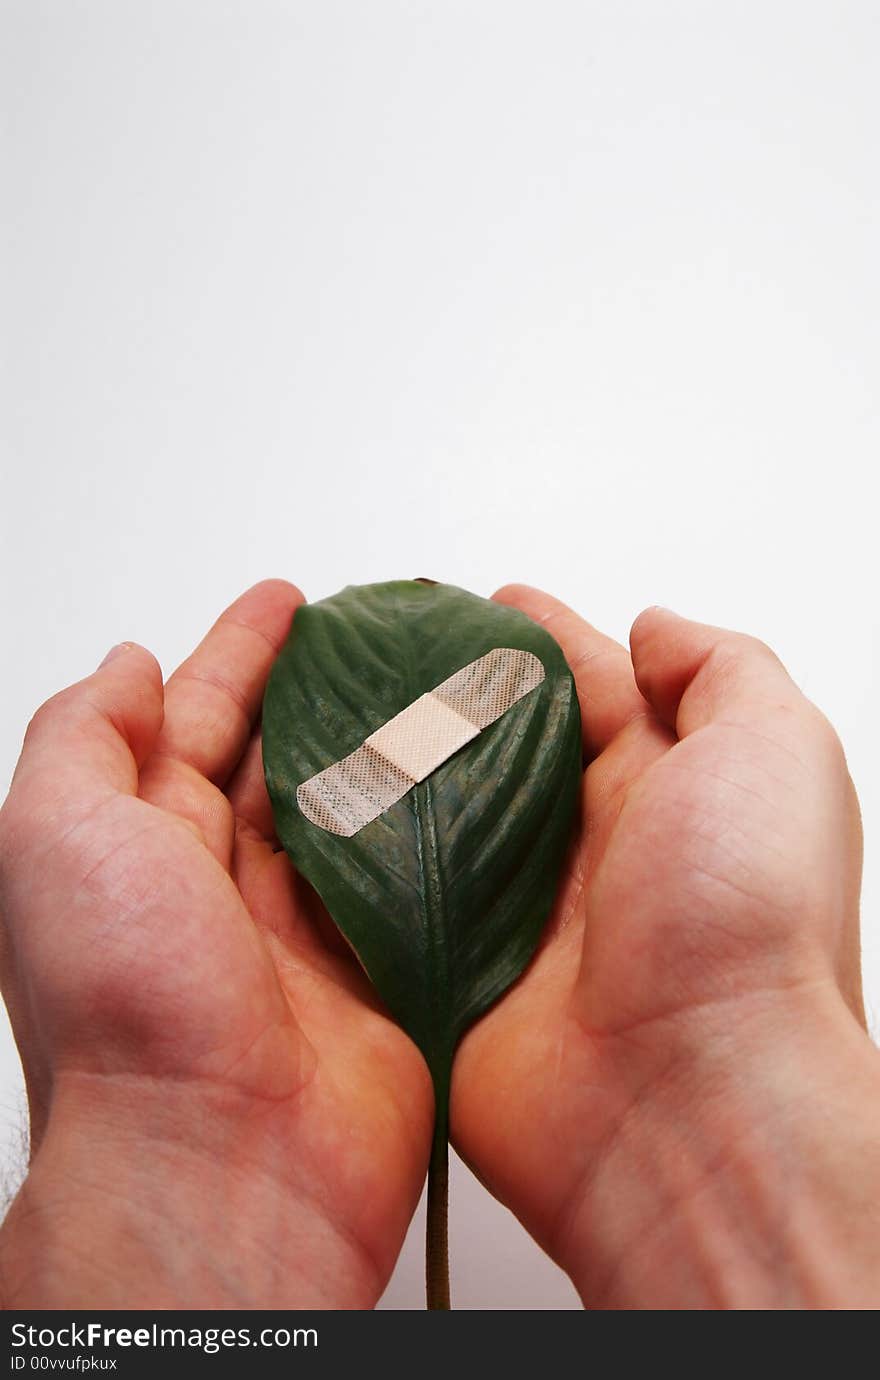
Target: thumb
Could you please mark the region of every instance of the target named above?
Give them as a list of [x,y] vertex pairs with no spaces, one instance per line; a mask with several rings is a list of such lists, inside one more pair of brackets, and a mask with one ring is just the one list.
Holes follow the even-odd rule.
[[122,643],[112,650],[93,674],[52,697],[36,712],[28,728],[10,795],[38,793],[44,804],[68,805],[76,801],[80,809],[116,793],[137,794],[139,767],[152,750],[163,720],[163,684],[159,664],[150,652],[134,643]]
[[681,618],[669,610],[655,607],[641,613],[631,628],[630,643],[636,680],[640,690],[660,718],[672,727],[681,739],[714,722],[746,726],[762,723],[788,737],[792,720],[818,728],[824,716],[802,694],[775,653],[757,638]]

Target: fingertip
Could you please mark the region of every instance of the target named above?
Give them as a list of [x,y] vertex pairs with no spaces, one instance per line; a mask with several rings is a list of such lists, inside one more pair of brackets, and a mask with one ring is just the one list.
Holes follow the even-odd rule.
[[131,644],[127,643],[120,643],[111,648],[99,664],[97,669],[101,670],[111,662],[123,654],[130,648]]
[[38,798],[68,796],[81,805],[98,793],[104,795],[108,787],[129,794],[137,791],[137,770],[154,747],[164,716],[164,698],[161,669],[154,655],[137,643],[120,643],[93,673],[51,696],[32,716],[26,735],[15,780],[51,781],[51,792],[38,787]]
[[[630,652],[636,681],[642,694],[666,716],[669,707],[658,702],[657,677],[673,662],[681,660],[689,649],[694,630],[700,626],[692,623],[665,606],[653,604],[640,612],[631,626],[629,637]],[[666,700],[661,692],[660,699]]]
[[491,596],[492,600],[500,603],[518,606],[523,602],[541,596],[541,591],[523,583],[511,582],[497,589]]
[[638,687],[657,714],[683,737],[725,712],[764,715],[773,701],[799,703],[803,699],[776,653],[759,638],[716,626],[686,619],[659,605],[642,611],[633,624],[630,635],[632,660]]
[[259,582],[245,591],[221,614],[215,627],[230,623],[243,626],[259,633],[279,652],[288,635],[296,609],[306,602],[302,591],[290,582],[279,578],[271,578]]
[[161,690],[163,680],[161,667],[156,657],[149,649],[135,642],[126,641],[113,646],[100,664],[93,675],[104,674],[106,679],[111,675],[116,678],[133,678],[142,679]]
[[280,577],[271,577],[258,582],[243,593],[235,603],[246,601],[267,611],[276,610],[284,611],[294,609],[306,601],[303,593],[298,586]]
[[661,719],[674,727],[679,702],[687,684],[697,668],[701,647],[699,641],[694,645],[693,631],[698,627],[663,605],[652,605],[641,611],[632,624],[629,637],[631,656],[636,682],[641,693]]
[[149,666],[155,675],[161,680],[162,673],[158,661],[151,652],[140,644],[130,641],[124,641],[113,646],[100,663],[97,670],[101,671],[115,662],[119,662],[123,656],[129,659],[128,671],[136,665],[143,671]]
[[554,596],[536,587],[521,583],[514,582],[503,586],[493,594],[492,600],[518,610],[537,623],[545,623],[556,614],[563,613],[574,616],[571,610]]
[[89,680],[96,686],[95,707],[112,721],[118,732],[125,738],[138,766],[146,759],[156,742],[164,718],[164,692],[161,666],[152,652],[136,642],[126,641],[114,646]]
[[681,617],[668,607],[661,605],[651,605],[642,610],[637,616],[632,624],[629,637],[631,649],[637,644],[645,641],[657,627],[672,620],[682,622]]

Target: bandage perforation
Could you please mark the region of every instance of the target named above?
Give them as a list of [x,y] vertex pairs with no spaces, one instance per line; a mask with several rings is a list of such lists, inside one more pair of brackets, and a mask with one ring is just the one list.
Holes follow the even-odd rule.
[[302,783],[297,790],[297,803],[304,816],[320,828],[349,838],[382,813],[543,681],[545,674],[541,661],[531,653],[509,648],[496,648],[466,666],[416,700],[370,735],[355,751]]

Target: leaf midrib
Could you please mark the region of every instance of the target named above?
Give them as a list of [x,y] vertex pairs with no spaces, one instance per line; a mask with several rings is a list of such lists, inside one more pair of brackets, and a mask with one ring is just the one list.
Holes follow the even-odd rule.
[[448,1028],[451,1011],[451,992],[449,954],[451,948],[447,933],[445,896],[431,795],[430,782],[426,780],[414,789],[414,814],[420,882],[420,898],[427,940],[428,968],[430,986],[429,999],[431,1015],[430,1025],[431,1049],[424,1052],[436,1080],[444,1074],[446,1060],[451,1054],[447,1038],[440,1044],[437,1039],[438,1033]]
[[[438,1033],[449,1027],[452,1007],[449,954],[452,945],[448,943],[445,895],[433,807],[431,786],[429,778],[415,786],[412,792],[413,816],[420,881],[419,896],[425,930],[429,986],[428,999],[431,1016],[429,1024],[430,1048],[422,1051],[429,1065],[438,1094],[448,1081],[451,1050],[448,1037],[439,1044]],[[422,693],[423,688],[415,673],[411,640],[407,636],[404,640],[408,703]],[[407,628],[409,624],[403,613],[399,592],[395,599],[401,627]]]

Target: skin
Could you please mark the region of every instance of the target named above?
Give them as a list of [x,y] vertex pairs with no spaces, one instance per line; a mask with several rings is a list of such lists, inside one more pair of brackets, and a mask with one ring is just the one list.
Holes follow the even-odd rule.
[[[582,819],[542,948],[522,980],[465,1038],[453,1071],[452,1132],[462,1155],[572,1277],[587,1306],[603,1308],[871,1307],[880,1304],[880,1059],[865,1032],[859,984],[858,913],[861,836],[856,798],[837,737],[762,643],[650,609],[635,622],[628,652],[545,594],[514,585],[495,596],[541,621],[560,642],[576,675],[586,729]],[[371,1308],[392,1269],[426,1169],[432,1113],[430,1081],[415,1047],[383,1014],[311,892],[296,878],[273,836],[255,723],[267,673],[301,595],[275,580],[255,587],[232,606],[165,687],[151,654],[126,643],[92,676],[48,702],[33,720],[0,825],[3,986],[27,1078],[35,1157],[0,1235],[0,1285],[6,1307]]]
[[484,1181],[571,1276],[586,1305],[601,1308],[877,1307],[880,1295],[880,1056],[865,1034],[859,974],[858,904],[862,843],[858,804],[840,744],[828,721],[801,695],[772,651],[753,639],[649,609],[635,621],[629,651],[600,634],[558,601],[533,589],[510,585],[495,596],[538,620],[558,639],[575,674],[584,724],[585,773],[581,824],[542,948],[520,983],[464,1040],[455,1067],[451,1121],[458,1147]]
[[6,1307],[370,1308],[384,1289],[421,1189],[434,1114],[430,1082],[421,1057],[405,1035],[379,1011],[354,962],[326,930],[326,920],[275,844],[254,728],[268,672],[302,596],[292,586],[273,580],[257,586],[232,605],[164,688],[156,660],[139,646],[122,645],[94,675],[49,701],[33,719],[0,824],[0,907],[4,920],[3,988],[26,1073],[34,1155],[29,1175],[0,1235],[0,1278]]

